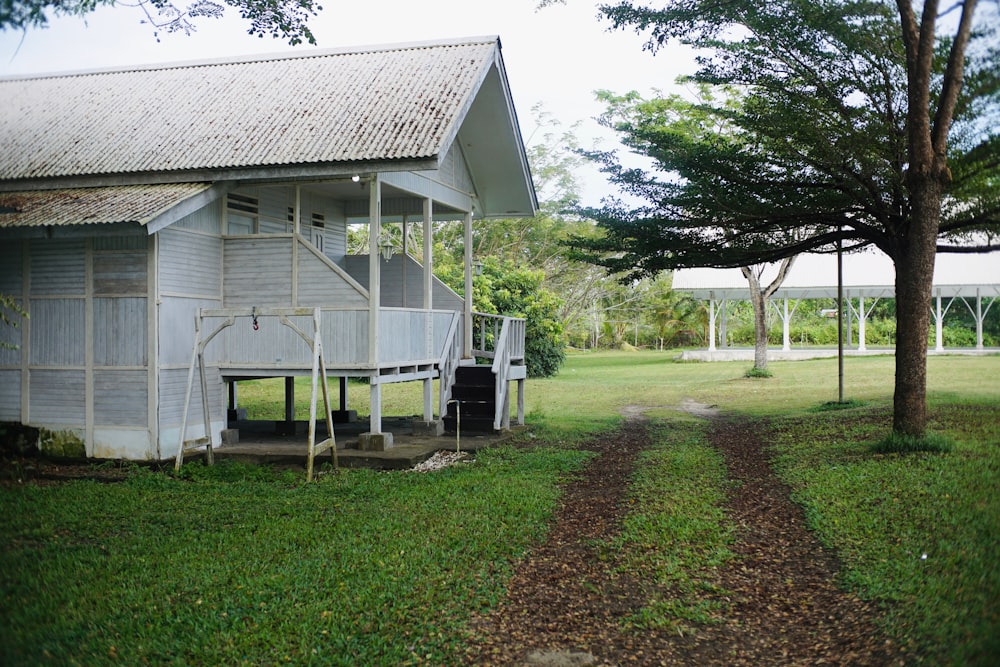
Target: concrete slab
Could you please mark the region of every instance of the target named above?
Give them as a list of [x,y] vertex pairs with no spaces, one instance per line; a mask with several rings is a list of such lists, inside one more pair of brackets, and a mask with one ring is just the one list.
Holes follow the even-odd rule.
[[[458,442],[461,451],[474,452],[482,448],[495,445],[510,437],[512,432],[497,434],[463,434],[457,442],[455,433],[440,435],[414,433],[414,418],[383,418],[383,431],[393,434],[393,446],[385,451],[364,451],[357,446],[361,435],[368,430],[368,421],[334,425],[338,464],[345,468],[366,468],[384,470],[396,470],[412,468],[442,450],[454,451]],[[274,421],[244,421],[230,425],[239,431],[237,443],[223,445],[214,449],[215,460],[238,460],[250,463],[274,465],[305,469],[308,451],[308,422],[295,422],[294,433],[279,433]],[[333,462],[332,452],[327,451],[316,457],[314,464],[318,469]],[[325,424],[317,423],[316,441],[327,439]]]

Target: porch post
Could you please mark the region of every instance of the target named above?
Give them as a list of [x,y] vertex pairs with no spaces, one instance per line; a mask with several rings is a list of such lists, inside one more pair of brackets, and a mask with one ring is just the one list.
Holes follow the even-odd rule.
[[[433,239],[433,200],[426,197],[423,202],[423,219],[422,223],[423,239],[423,308],[427,311],[433,310],[433,259],[432,255]],[[424,379],[423,384],[423,419],[428,422],[433,421],[433,379]],[[426,327],[425,337],[427,351],[433,351],[433,317],[428,313],[426,320]]]
[[472,274],[472,212],[467,212],[464,219],[464,327],[463,358],[472,358],[473,341],[472,318],[473,293]]
[[[368,329],[369,339],[368,362],[377,374],[379,342],[379,316],[381,301],[380,278],[380,251],[379,242],[381,231],[380,192],[380,181],[377,173],[370,178],[369,225],[369,324]],[[381,434],[381,388],[378,382],[378,378],[374,377],[370,387],[371,402],[370,407],[370,433]]]

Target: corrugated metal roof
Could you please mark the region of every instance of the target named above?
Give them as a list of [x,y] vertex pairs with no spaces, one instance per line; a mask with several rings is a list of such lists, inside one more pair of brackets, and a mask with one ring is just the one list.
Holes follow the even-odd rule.
[[144,225],[161,213],[179,203],[208,189],[212,185],[199,183],[198,184],[140,185],[0,193],[0,229],[18,227],[51,226],[132,222]]
[[497,56],[498,42],[493,37],[467,41],[374,48],[369,50],[312,52],[304,56],[267,58],[33,78],[0,78],[0,179],[22,179],[310,164],[333,162],[433,158],[444,150],[482,78]]

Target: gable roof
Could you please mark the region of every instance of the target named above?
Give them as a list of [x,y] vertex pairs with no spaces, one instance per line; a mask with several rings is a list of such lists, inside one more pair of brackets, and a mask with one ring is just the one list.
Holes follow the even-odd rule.
[[492,135],[467,144],[473,155],[465,155],[476,181],[481,170],[489,179],[499,164],[517,184],[510,192],[519,201],[504,203],[515,214],[533,214],[536,201],[496,36],[460,40],[334,50],[35,77],[0,78],[0,187],[0,191],[40,188],[255,179],[321,178],[363,172],[437,169],[461,133],[477,132]]

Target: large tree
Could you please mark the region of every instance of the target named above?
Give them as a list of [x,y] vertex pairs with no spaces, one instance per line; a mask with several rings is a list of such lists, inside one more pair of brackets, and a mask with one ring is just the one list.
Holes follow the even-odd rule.
[[0,0],[0,30],[22,30],[44,28],[52,15],[73,15],[83,17],[102,5],[142,10],[141,23],[151,26],[157,41],[160,33],[182,32],[189,34],[195,30],[197,22],[206,18],[219,18],[228,6],[237,11],[242,19],[249,22],[248,34],[263,37],[267,35],[287,40],[292,46],[305,42],[315,45],[316,41],[306,22],[323,8],[314,0],[193,0],[187,5],[171,0],[138,0],[126,3],[115,0]]
[[940,16],[938,2],[927,0],[917,12],[909,0],[677,0],[655,7],[626,2],[600,8],[616,28],[633,28],[645,35],[653,51],[674,40],[694,47],[699,55],[694,81],[727,92],[716,102],[692,102],[692,113],[703,114],[699,127],[719,126],[721,132],[679,132],[654,111],[657,100],[634,99],[612,116],[627,145],[653,160],[651,171],[623,167],[615,154],[597,154],[613,183],[646,203],[637,207],[614,200],[589,213],[606,233],[601,239],[579,242],[587,255],[611,270],[642,274],[693,266],[738,267],[783,259],[804,252],[832,252],[839,240],[850,250],[874,245],[890,256],[896,267],[897,337],[893,431],[920,437],[926,430],[926,359],[934,259],[937,252],[981,252],[1000,248],[1000,136],[997,110],[1000,99],[996,5],[965,0]]

